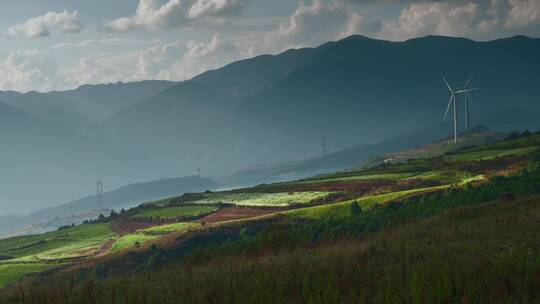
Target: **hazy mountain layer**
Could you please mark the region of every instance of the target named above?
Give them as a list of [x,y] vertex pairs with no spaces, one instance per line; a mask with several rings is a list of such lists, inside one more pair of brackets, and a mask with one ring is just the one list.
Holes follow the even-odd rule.
[[[322,154],[321,137],[326,136],[329,151],[337,151],[351,147],[392,141],[416,130],[439,124],[450,95],[439,74],[444,74],[455,89],[463,86],[471,72],[476,72],[471,85],[480,89],[474,93],[471,108],[473,124],[483,123],[495,131],[526,128],[540,129],[540,123],[534,116],[540,109],[540,91],[536,88],[540,80],[540,40],[521,36],[479,43],[468,39],[429,36],[402,42],[391,42],[353,36],[340,41],[327,43],[317,48],[292,50],[273,56],[267,55],[237,62],[177,84],[157,81],[91,86],[64,92],[18,94],[14,92],[0,92],[0,99],[31,114],[27,115],[10,107],[0,109],[5,117],[0,123],[3,149],[0,153],[0,181],[11,186],[0,194],[5,213],[50,206],[94,191],[95,180],[103,180],[109,185],[120,186],[139,181],[192,174],[200,167],[205,175],[226,175],[248,168],[300,161]],[[460,121],[463,117],[463,99],[458,97]],[[432,137],[416,138],[421,144]],[[371,152],[369,147],[362,156]]]

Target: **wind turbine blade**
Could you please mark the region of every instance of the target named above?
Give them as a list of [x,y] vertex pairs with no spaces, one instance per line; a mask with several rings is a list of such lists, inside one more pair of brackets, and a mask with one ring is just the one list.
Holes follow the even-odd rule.
[[454,94],[452,94],[446,110],[442,121],[444,122],[446,118],[450,108],[453,100]]
[[460,90],[453,93],[457,94],[467,93],[478,90],[478,88],[471,88],[469,89]]
[[450,91],[451,92],[453,93],[453,91],[451,87],[448,83],[444,76],[441,74],[441,76],[446,85]]
[[465,84],[465,89],[466,89],[468,88],[473,77],[474,73],[471,73],[468,80],[467,81],[466,86]]
[[468,102],[472,102],[473,100],[472,101],[472,97],[470,93],[471,92],[467,92],[467,94]]

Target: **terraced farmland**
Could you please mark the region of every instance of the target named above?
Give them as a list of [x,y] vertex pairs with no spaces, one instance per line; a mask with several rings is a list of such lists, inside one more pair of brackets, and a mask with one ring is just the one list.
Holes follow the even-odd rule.
[[95,256],[103,253],[102,251],[108,243],[117,238],[117,236],[110,228],[110,223],[103,223],[99,224],[90,224],[77,226],[43,234],[17,237],[0,240],[0,253],[4,258],[0,263],[0,287],[4,284],[10,282],[15,281],[27,274],[42,271],[60,265],[67,260],[83,258]]
[[[148,245],[155,243],[159,253],[176,252],[174,246],[188,246],[186,252],[213,241],[226,243],[240,237],[240,241],[251,233],[285,227],[283,231],[287,235],[292,224],[301,230],[304,225],[319,222],[326,225],[338,224],[357,216],[377,216],[390,210],[408,206],[412,210],[416,209],[411,204],[421,205],[423,201],[430,201],[435,211],[438,197],[446,196],[492,184],[499,176],[514,176],[538,169],[540,161],[539,149],[535,144],[540,135],[536,135],[528,140],[518,139],[519,145],[513,148],[508,144],[487,145],[481,148],[471,148],[432,158],[415,159],[400,163],[383,164],[364,170],[356,169],[351,171],[328,174],[298,181],[259,185],[254,187],[220,192],[190,193],[180,196],[147,203],[132,209],[100,219],[98,223],[82,225],[44,234],[10,238],[0,241],[0,285],[15,281],[27,274],[58,266],[75,268],[84,263],[90,264],[110,259],[121,265],[124,257],[141,255],[141,259],[130,260],[123,270],[133,273],[148,256]],[[482,189],[469,198],[480,202],[496,199],[495,195]],[[520,190],[524,193],[532,193],[533,183],[529,181],[522,189],[518,187],[498,190],[507,192]],[[458,204],[467,204],[466,199]],[[368,231],[371,227],[362,227]],[[316,236],[320,231],[314,230]]]
[[118,237],[110,228],[110,223],[103,223],[101,224],[91,224],[78,226],[38,235],[24,236],[12,238],[4,240],[0,240],[0,255],[9,256],[18,261],[47,260],[51,260],[76,257],[80,255],[87,255],[87,251],[98,248],[110,239],[114,239]]

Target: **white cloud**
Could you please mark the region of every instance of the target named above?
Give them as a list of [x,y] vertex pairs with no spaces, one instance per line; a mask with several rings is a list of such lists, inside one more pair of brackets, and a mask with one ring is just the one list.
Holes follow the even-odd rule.
[[180,41],[172,43],[155,46],[146,50],[141,53],[137,64],[138,72],[138,78],[145,79],[183,80],[188,79],[200,73],[210,69],[214,69],[241,58],[246,55],[237,48],[234,44],[229,41],[221,39],[218,35],[214,35],[212,39],[208,42],[202,42],[190,41],[186,43]]
[[0,89],[3,90],[27,91],[32,89],[42,91],[46,91],[56,89],[60,81],[57,76],[57,66],[55,60],[47,53],[33,50],[27,51],[19,51],[11,52],[5,61],[0,62]]
[[419,4],[413,4],[402,10],[398,21],[389,23],[385,27],[385,34],[389,39],[401,40],[430,34],[434,34],[454,36],[462,36],[466,34],[470,35],[480,30],[479,25],[482,20],[479,15],[480,11],[479,4],[471,3],[456,6],[449,3],[421,3]]
[[[540,1],[536,0],[508,0],[508,3],[511,8],[506,19],[505,24],[508,27],[520,27],[527,26],[540,23]],[[495,2],[499,1],[493,0]]]
[[380,28],[379,20],[369,21],[364,17],[353,11],[347,3],[337,0],[327,4],[320,0],[315,0],[307,6],[304,1],[300,2],[298,7],[294,13],[287,22],[281,24],[279,28],[267,34],[265,38],[266,45],[272,49],[280,50],[293,47],[311,46],[323,43],[332,40],[340,39],[353,34],[376,34]]
[[[45,91],[70,89],[85,84],[124,82],[151,79],[182,80],[189,79],[207,70],[217,68],[250,55],[249,49],[241,50],[232,42],[222,38],[218,35],[214,35],[209,41],[195,41],[166,43],[145,49],[131,51],[123,53],[101,53],[82,57],[73,65],[65,65],[58,69],[55,58],[49,53],[35,50],[23,51],[15,51],[9,54],[7,58],[0,62],[0,90],[13,90],[21,92],[26,92],[30,90]],[[84,45],[96,43],[96,41],[81,43]]]
[[381,37],[394,40],[402,40],[432,34],[451,36],[461,36],[476,39],[488,39],[505,34],[516,33],[520,28],[538,24],[540,20],[540,1],[536,0],[490,0],[492,1],[438,2],[414,3],[403,9],[397,21],[386,23]]
[[[131,81],[136,80],[133,76],[135,71],[122,69],[121,67],[102,62],[103,59],[91,57],[84,57],[79,60],[78,66],[66,73],[64,80],[65,84],[69,87],[77,87],[81,85],[88,84],[109,83],[113,83],[121,81]],[[103,60],[107,61],[108,57]]]
[[224,18],[239,14],[248,4],[250,0],[169,0],[165,3],[161,3],[156,0],[140,0],[136,12],[133,16],[120,18],[106,22],[105,29],[109,31],[129,31],[138,28],[154,29],[167,28],[173,28],[187,26],[192,26],[202,24],[210,24],[222,22]]
[[62,12],[49,12],[44,15],[29,19],[23,23],[14,25],[8,28],[7,34],[12,37],[41,37],[48,36],[55,33],[67,34],[71,34],[80,32],[82,28],[82,25],[79,18],[78,11],[70,12],[66,10]]
[[243,10],[245,6],[249,3],[249,0],[198,0],[191,6],[188,14],[190,18],[198,18],[204,16],[232,16],[236,15]]

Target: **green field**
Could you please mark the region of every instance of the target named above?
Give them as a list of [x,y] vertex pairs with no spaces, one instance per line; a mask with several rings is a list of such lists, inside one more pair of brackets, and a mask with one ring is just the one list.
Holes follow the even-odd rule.
[[403,179],[412,178],[419,174],[419,172],[406,172],[402,173],[383,173],[363,175],[350,176],[331,178],[321,178],[304,180],[296,182],[290,184],[310,184],[329,183],[346,182],[364,180],[374,180],[395,181]]
[[135,234],[130,234],[123,236],[116,241],[113,245],[111,249],[111,252],[115,252],[126,248],[134,247],[138,241],[141,244],[145,242],[149,241],[158,237],[159,236],[153,235],[148,235],[141,233],[133,233]]
[[24,276],[28,274],[33,273],[40,272],[55,266],[57,265],[34,263],[26,263],[24,264],[0,264],[0,288],[9,283],[15,282]]
[[43,234],[17,237],[0,240],[0,255],[12,257],[15,261],[51,260],[71,257],[75,257],[84,251],[94,249],[99,247],[108,240],[118,237],[110,228],[108,223],[102,224],[94,224],[82,225],[70,228]]
[[200,224],[199,223],[189,222],[183,222],[179,223],[176,223],[158,226],[153,227],[142,230],[139,232],[148,235],[165,235],[174,232],[187,230],[193,228],[200,226]]
[[114,252],[127,248],[134,247],[137,241],[141,244],[145,242],[149,241],[168,234],[174,232],[184,231],[201,226],[197,223],[183,222],[181,223],[176,223],[163,225],[139,230],[132,234],[125,235],[116,241],[113,245],[111,251]]
[[313,191],[311,192],[274,193],[209,193],[205,194],[203,199],[192,202],[192,203],[203,204],[230,204],[240,206],[280,207],[284,207],[297,204],[308,204],[316,200],[323,199],[333,193],[329,192],[317,192]]
[[530,147],[536,147],[540,146],[540,134],[535,134],[535,135],[523,137],[511,140],[508,140],[496,143],[489,146],[480,146],[470,149],[473,151],[479,151],[487,149],[485,148],[494,149],[512,149]]
[[198,216],[210,213],[215,211],[219,208],[208,206],[181,206],[177,207],[165,208],[146,210],[135,215],[135,217],[142,218],[149,218],[153,217],[164,218],[188,217]]
[[326,216],[337,217],[345,217],[350,215],[350,208],[352,203],[356,201],[363,211],[370,210],[373,206],[386,203],[387,202],[398,199],[414,194],[444,189],[449,186],[439,186],[428,188],[418,189],[402,191],[385,194],[364,197],[353,200],[331,204],[316,206],[305,208],[286,211],[283,212],[284,215],[295,218],[314,219],[319,219]]
[[473,161],[490,160],[502,157],[517,157],[524,156],[533,152],[537,150],[537,147],[528,147],[526,148],[510,149],[492,150],[488,150],[476,151],[465,153],[453,155],[446,156],[445,159],[451,162],[468,161]]

